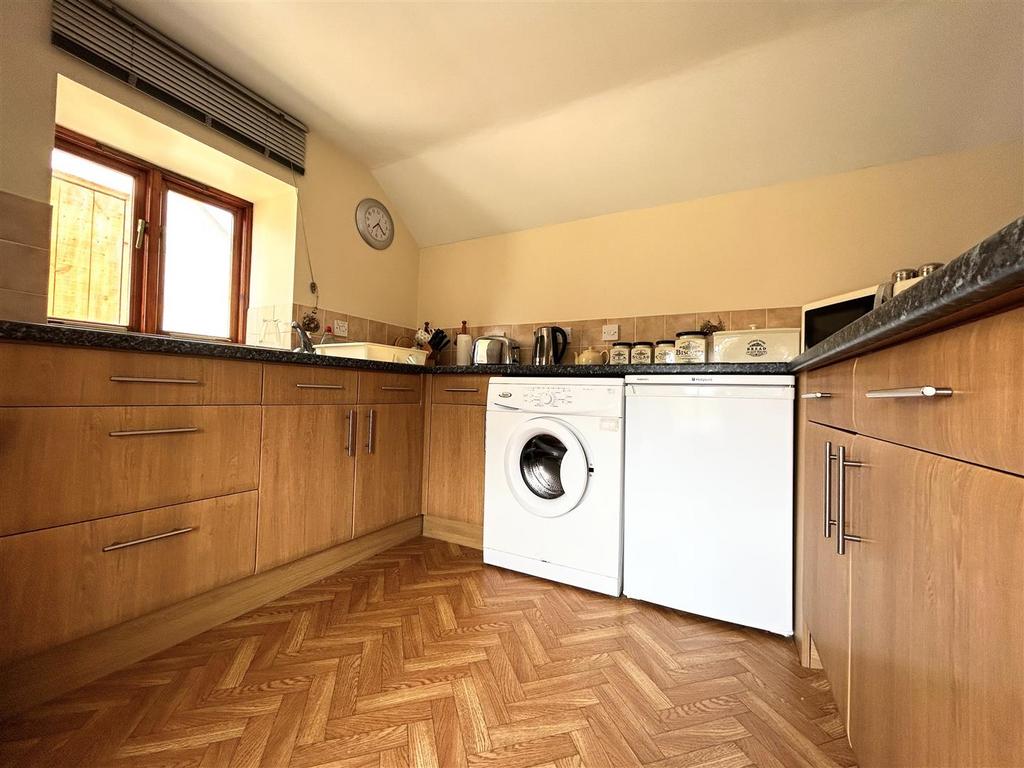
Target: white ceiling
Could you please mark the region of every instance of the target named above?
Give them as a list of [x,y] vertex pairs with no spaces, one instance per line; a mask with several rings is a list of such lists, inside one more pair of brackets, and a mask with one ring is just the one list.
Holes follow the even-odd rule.
[[234,2],[219,0],[121,0],[127,8],[353,152],[372,169],[421,247],[618,211],[662,204],[1013,139],[1024,134],[1024,5],[1017,2],[919,2],[905,3],[807,2],[466,2],[462,3]]

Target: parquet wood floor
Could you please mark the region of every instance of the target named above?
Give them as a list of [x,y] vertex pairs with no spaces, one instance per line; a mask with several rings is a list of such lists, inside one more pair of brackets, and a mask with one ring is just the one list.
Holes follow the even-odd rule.
[[823,768],[854,765],[827,683],[821,674],[800,667],[791,641],[625,599],[613,599],[484,565],[479,551],[419,538],[374,557],[0,725],[0,764],[23,766],[197,766],[333,767],[337,768],[594,766]]

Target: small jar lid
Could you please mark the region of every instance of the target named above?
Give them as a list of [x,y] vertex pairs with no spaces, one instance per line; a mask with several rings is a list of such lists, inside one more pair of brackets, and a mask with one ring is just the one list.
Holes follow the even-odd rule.
[[647,341],[638,341],[633,344],[634,347],[648,347],[653,348],[655,343]]
[[669,339],[665,340],[661,340],[657,341],[657,345],[673,345],[674,347],[674,340],[672,339]]
[[618,341],[612,343],[611,347],[624,347],[631,348],[633,345],[633,343],[628,341]]
[[683,337],[690,336],[698,336],[702,338],[706,335],[698,330],[691,330],[689,331],[681,331],[676,333],[676,339]]

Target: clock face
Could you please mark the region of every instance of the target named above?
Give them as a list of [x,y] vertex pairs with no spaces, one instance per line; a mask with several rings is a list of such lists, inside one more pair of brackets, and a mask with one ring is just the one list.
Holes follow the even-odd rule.
[[392,218],[386,207],[376,199],[368,198],[360,202],[357,207],[355,216],[357,229],[365,242],[377,249],[385,249],[392,243],[394,235],[394,227]]

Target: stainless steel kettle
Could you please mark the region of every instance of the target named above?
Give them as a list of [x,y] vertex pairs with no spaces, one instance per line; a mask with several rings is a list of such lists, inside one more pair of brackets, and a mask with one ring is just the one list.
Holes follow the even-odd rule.
[[533,365],[550,365],[560,363],[568,347],[568,336],[563,328],[556,326],[543,326],[535,329],[533,360]]

